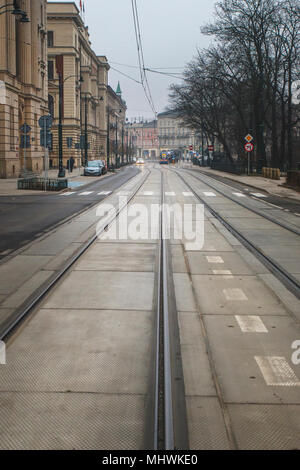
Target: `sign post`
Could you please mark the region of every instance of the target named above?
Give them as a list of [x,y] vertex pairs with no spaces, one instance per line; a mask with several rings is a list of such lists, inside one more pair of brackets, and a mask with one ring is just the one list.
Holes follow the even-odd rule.
[[245,147],[245,150],[248,154],[248,175],[250,175],[250,157],[252,150],[253,152],[254,146],[250,141],[249,143],[245,144],[244,149]]
[[41,146],[44,146],[45,150],[44,159],[44,174],[45,192],[47,188],[47,184],[49,165],[49,147],[51,144],[51,135],[50,131],[52,126],[53,120],[52,116],[50,115],[44,115],[46,116],[42,116],[39,120],[39,125],[42,130],[41,131]]
[[26,174],[26,151],[27,147],[30,147],[30,138],[29,134],[31,130],[31,127],[25,123],[21,126],[21,128],[20,129],[22,133],[21,138],[21,148],[23,145],[24,151],[24,177]]

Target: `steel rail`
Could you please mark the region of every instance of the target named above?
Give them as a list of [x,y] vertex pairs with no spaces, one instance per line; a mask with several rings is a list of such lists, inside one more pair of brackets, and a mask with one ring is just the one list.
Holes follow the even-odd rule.
[[127,204],[117,210],[117,211],[105,225],[100,232],[98,232],[85,243],[83,247],[81,247],[79,251],[66,262],[64,266],[45,283],[17,309],[11,315],[15,317],[12,322],[7,325],[0,333],[0,340],[5,340],[15,329],[21,322],[37,305],[50,291],[75,263],[88,249],[109,226],[117,219],[120,214],[136,195],[151,173],[149,169],[148,172],[130,196],[127,202]]
[[[184,172],[207,185],[209,187],[228,199],[244,208],[249,210],[254,213],[287,230],[295,234],[300,236],[300,230],[298,230],[288,226],[282,222],[279,221],[266,214],[265,214],[258,210],[247,206],[248,205],[243,203],[239,200],[237,200],[223,192],[210,183],[206,181],[197,175],[193,174],[190,169],[184,169]],[[218,180],[214,180],[224,185],[230,186]],[[209,176],[210,175],[205,174],[208,178],[215,179]]]
[[213,209],[205,200],[201,198],[193,188],[177,170],[172,170],[185,184],[195,196],[214,216],[218,220],[248,249],[285,285],[299,300],[300,298],[300,283],[289,273],[281,266],[275,261],[264,253],[260,248],[250,241],[238,230],[234,227],[226,220]]
[[[159,263],[157,283],[157,295],[158,299],[157,304],[156,355],[155,378],[154,435],[154,450],[159,450],[159,443],[161,431],[158,426],[161,421],[160,414],[163,413],[164,431],[163,441],[164,443],[164,450],[174,450],[175,446],[174,441],[174,427],[173,410],[172,381],[170,335],[169,301],[168,288],[168,274],[167,251],[166,241],[164,237],[165,230],[164,229],[165,220],[164,207],[165,200],[164,191],[164,179],[162,171],[161,173],[161,205],[159,227]],[[163,376],[163,385],[161,382]],[[163,356],[163,361],[160,360]]]

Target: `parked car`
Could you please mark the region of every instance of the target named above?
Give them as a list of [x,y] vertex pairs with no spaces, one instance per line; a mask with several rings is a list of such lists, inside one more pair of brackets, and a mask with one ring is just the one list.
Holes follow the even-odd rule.
[[97,160],[93,160],[95,161],[89,161],[84,169],[84,176],[101,176],[103,172],[103,165]]
[[138,165],[143,165],[145,163],[144,159],[140,158],[139,157],[136,163]]
[[102,166],[102,173],[103,175],[107,173],[107,164],[105,160],[99,160],[99,161]]

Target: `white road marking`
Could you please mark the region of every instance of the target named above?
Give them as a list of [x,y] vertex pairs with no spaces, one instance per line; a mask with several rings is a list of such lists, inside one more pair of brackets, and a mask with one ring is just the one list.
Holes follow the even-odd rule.
[[168,196],[176,196],[176,193],[174,192],[165,192],[165,195]]
[[149,191],[145,191],[147,192],[144,192],[144,196],[153,196],[154,194],[154,192]]
[[130,193],[127,191],[121,191],[116,194],[119,196],[128,196]]
[[108,195],[112,193],[112,191],[105,191],[107,192],[104,191],[97,194],[100,195]]
[[69,196],[77,193],[75,192],[68,192],[66,193],[60,194],[60,196]]
[[222,264],[224,263],[224,259],[223,261],[222,257],[218,256],[206,256],[207,260],[209,263]]
[[239,315],[235,316],[236,320],[240,327],[242,331],[242,332],[246,333],[250,332],[255,333],[268,333],[268,331],[263,322],[259,316],[237,316]]
[[236,288],[233,288],[229,289],[224,289],[223,292],[226,299],[226,300],[231,301],[247,301],[248,299],[242,289]]
[[229,270],[213,270],[213,274],[216,275],[220,276],[224,279],[234,279],[234,276],[233,276],[231,271]]
[[246,195],[242,193],[239,193],[236,192],[232,193],[232,194],[238,197],[246,197]]
[[268,386],[300,386],[300,382],[295,374],[284,357],[266,356],[255,356],[255,359]]
[[183,192],[183,196],[185,197],[189,197],[193,196],[193,193],[189,192]]
[[212,192],[203,192],[203,194],[207,197],[216,197],[216,194]]
[[79,193],[79,195],[86,196],[94,193],[94,191],[85,191],[87,192],[83,192]]
[[294,213],[294,215],[295,215],[299,217],[300,217],[300,214],[298,213]]
[[251,193],[251,195],[256,197],[259,198],[266,198],[267,196],[260,193]]

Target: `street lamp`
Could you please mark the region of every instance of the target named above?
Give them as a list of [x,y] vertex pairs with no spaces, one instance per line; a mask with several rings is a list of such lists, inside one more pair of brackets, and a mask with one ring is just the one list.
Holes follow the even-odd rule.
[[[21,16],[20,20],[18,20],[22,23],[26,23],[30,22],[29,17],[28,19],[27,13],[19,8],[16,1],[13,2],[15,3],[10,4],[6,4],[0,7],[0,10],[6,8],[6,10],[0,12],[0,15],[7,13],[10,13],[16,16]],[[8,9],[11,7],[13,7],[13,9]]]

